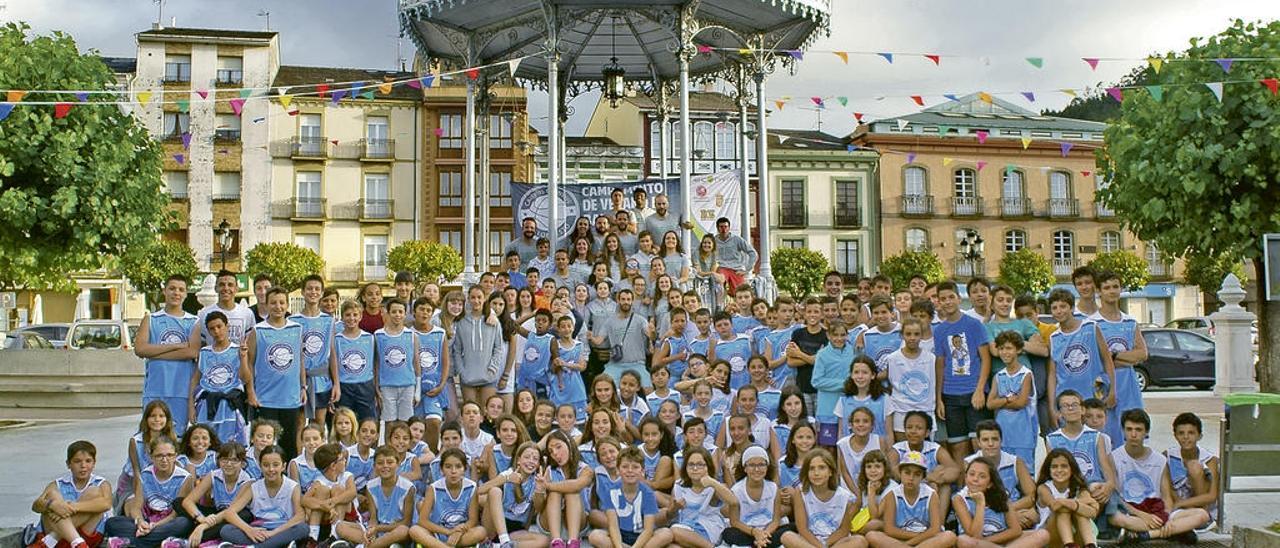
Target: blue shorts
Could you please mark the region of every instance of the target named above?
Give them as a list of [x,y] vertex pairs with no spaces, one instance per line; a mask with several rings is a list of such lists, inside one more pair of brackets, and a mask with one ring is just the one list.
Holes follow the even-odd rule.
[[415,414],[420,417],[442,419],[444,410],[447,406],[447,394],[444,389],[434,397],[426,395],[426,390],[424,390],[418,404],[415,408]]
[[630,546],[635,544],[641,534],[637,532],[628,531],[624,530],[620,530],[620,534],[622,542],[626,545]]
[[351,409],[357,416],[357,421],[362,421],[367,418],[377,418],[376,398],[374,384],[371,380],[366,382],[354,383],[340,382],[341,394],[339,405]]

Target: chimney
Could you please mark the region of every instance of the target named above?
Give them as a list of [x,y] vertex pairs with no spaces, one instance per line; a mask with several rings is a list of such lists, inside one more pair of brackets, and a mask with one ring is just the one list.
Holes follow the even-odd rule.
[[162,24],[158,21],[153,23],[151,27],[153,31],[154,30],[161,30],[164,28]]

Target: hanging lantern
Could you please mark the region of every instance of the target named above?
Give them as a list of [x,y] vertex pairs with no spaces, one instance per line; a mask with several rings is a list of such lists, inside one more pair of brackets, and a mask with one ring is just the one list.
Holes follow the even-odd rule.
[[611,22],[611,54],[610,63],[604,66],[602,70],[604,98],[608,100],[611,108],[617,108],[625,95],[626,89],[625,77],[626,71],[618,63],[618,58],[616,53],[617,19],[615,15]]

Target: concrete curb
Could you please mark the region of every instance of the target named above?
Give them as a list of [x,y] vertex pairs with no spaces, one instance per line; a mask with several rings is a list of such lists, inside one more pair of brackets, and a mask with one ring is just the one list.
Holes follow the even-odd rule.
[[0,548],[21,548],[21,542],[22,528],[4,528],[0,530]]
[[1247,527],[1240,527],[1238,526],[1233,529],[1231,546],[1234,548],[1280,548],[1280,534],[1263,528]]

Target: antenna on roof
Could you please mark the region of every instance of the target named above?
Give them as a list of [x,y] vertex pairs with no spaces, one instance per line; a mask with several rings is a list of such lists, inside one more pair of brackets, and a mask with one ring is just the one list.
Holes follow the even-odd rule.
[[153,24],[153,29],[158,30],[163,29],[163,10],[164,0],[152,0],[158,7],[157,19]]
[[270,11],[264,10],[259,10],[257,14],[258,17],[264,17],[265,19],[266,30],[269,31],[271,30],[270,23]]

